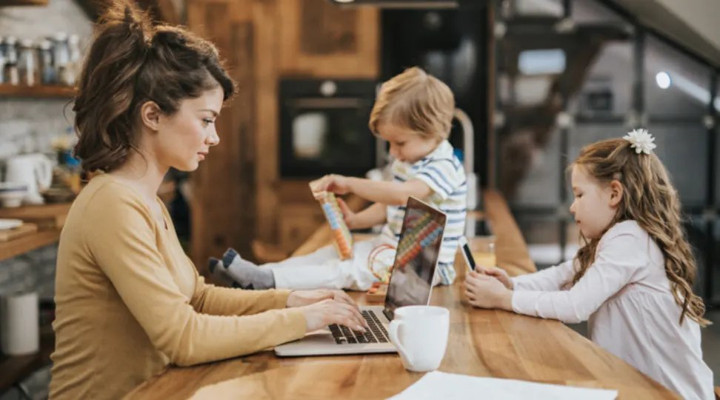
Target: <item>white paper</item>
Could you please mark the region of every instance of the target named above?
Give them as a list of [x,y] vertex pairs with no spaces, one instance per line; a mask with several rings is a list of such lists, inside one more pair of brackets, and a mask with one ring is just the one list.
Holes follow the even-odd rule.
[[616,399],[618,392],[614,390],[584,388],[538,383],[516,380],[479,377],[446,373],[435,371],[427,374],[407,389],[395,396],[389,399],[394,400],[406,400],[440,399],[447,400],[475,398],[513,400],[526,400],[530,398],[537,400],[549,399],[556,400],[575,399],[592,400],[612,400]]

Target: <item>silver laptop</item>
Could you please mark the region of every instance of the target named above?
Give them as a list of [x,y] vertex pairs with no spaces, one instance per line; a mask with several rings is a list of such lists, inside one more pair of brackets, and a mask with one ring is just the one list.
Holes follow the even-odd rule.
[[446,220],[445,214],[415,198],[410,197],[408,201],[396,255],[384,307],[378,306],[360,306],[361,312],[370,327],[365,333],[357,332],[343,326],[331,325],[325,329],[311,332],[299,340],[275,347],[275,353],[279,356],[296,356],[383,353],[397,352],[394,346],[390,341],[387,332],[388,326],[397,307],[412,305],[429,305],[437,262],[439,257]]

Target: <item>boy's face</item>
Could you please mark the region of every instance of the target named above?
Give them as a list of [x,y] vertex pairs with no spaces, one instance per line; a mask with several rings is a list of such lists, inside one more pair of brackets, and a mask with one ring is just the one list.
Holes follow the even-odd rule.
[[428,138],[421,136],[413,130],[389,123],[380,123],[377,129],[380,137],[388,142],[390,146],[390,154],[396,159],[403,162],[414,163],[431,153],[438,145],[439,139],[432,137]]

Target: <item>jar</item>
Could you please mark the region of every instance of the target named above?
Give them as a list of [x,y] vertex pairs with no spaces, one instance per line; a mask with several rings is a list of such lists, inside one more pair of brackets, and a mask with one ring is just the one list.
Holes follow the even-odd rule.
[[39,80],[39,73],[35,46],[34,48],[32,40],[28,39],[25,39],[20,41],[18,56],[18,64],[17,64],[19,76],[19,82],[21,85],[32,86],[36,85]]
[[17,63],[17,47],[16,49],[17,39],[12,36],[8,36],[5,40],[5,54],[6,58],[5,63],[4,78],[4,82],[13,85],[19,85],[19,77]]
[[80,42],[79,36],[77,34],[73,34],[68,37],[69,59],[69,72],[68,77],[71,82],[70,85],[74,85],[81,71],[82,65],[82,58],[79,44]]
[[70,59],[67,34],[63,32],[58,32],[52,37],[53,45],[53,60],[56,72],[57,79],[60,84],[68,85],[72,85],[74,81],[70,74],[69,65],[69,57]]
[[6,57],[6,45],[4,41],[4,38],[0,36],[0,84],[4,83],[5,81],[4,73],[5,69]]
[[39,63],[38,67],[40,72],[42,84],[49,85],[57,83],[57,77],[53,62],[53,54],[52,41],[45,39],[40,42],[38,46]]

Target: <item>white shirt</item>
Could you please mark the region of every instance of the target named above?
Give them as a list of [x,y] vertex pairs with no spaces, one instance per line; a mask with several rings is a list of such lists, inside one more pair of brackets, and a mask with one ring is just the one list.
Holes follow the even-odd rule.
[[598,243],[596,260],[587,270],[584,276],[569,290],[562,290],[562,286],[574,276],[572,260],[536,273],[512,278],[514,285],[512,307],[515,312],[528,315],[556,319],[568,323],[576,323],[587,320],[592,341],[680,395],[685,399],[713,400],[713,374],[702,358],[700,326],[686,316],[680,326],[681,307],[675,302],[664,267],[664,256],[654,240],[634,221],[623,221],[610,228]]
[[[401,183],[413,179],[421,180],[429,186],[433,193],[429,198],[424,200],[447,215],[442,245],[437,266],[437,274],[442,284],[452,284],[456,275],[453,264],[460,237],[464,234],[467,204],[467,185],[465,173],[462,164],[454,154],[452,145],[445,139],[431,152],[423,158],[412,164],[407,163],[396,160],[391,164],[391,171],[393,175],[393,181]],[[387,221],[382,231],[383,235],[395,241],[399,240],[406,206],[387,206]]]

